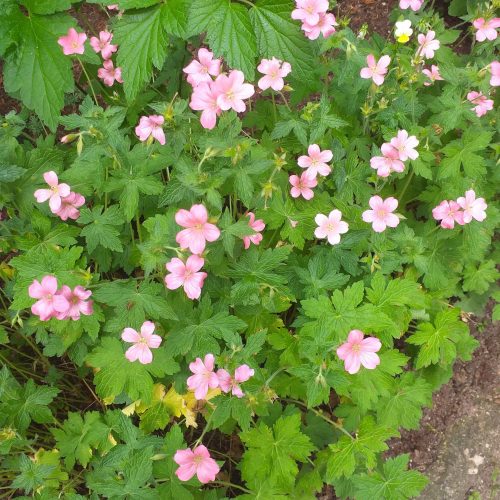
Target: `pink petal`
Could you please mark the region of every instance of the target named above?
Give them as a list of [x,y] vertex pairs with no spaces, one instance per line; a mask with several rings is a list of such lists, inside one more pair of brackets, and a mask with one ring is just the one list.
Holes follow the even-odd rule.
[[175,472],[180,481],[187,481],[191,479],[196,473],[196,468],[197,470],[196,464],[192,463],[180,466]]
[[174,455],[173,460],[179,465],[187,465],[193,462],[194,454],[191,450],[192,449],[185,449],[183,450],[177,450],[175,454]]
[[363,366],[368,369],[375,369],[380,363],[380,359],[378,355],[372,352],[362,352],[359,356],[360,361]]
[[364,334],[362,331],[354,329],[356,330],[350,330],[348,337],[348,342],[352,344],[356,343],[360,343],[363,339],[364,338]]
[[380,350],[382,344],[381,344],[380,340],[374,337],[366,337],[368,338],[364,338],[361,342],[362,350],[364,352],[376,352]]
[[53,171],[48,171],[43,174],[43,177],[45,181],[49,186],[53,187],[58,185],[58,178],[57,174]]

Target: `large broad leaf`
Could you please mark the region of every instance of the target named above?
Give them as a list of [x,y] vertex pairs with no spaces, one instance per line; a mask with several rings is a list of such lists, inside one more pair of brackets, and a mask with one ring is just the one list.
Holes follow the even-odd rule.
[[22,0],[21,3],[27,8],[30,13],[44,15],[48,14],[52,14],[56,12],[61,12],[69,9],[74,0]]

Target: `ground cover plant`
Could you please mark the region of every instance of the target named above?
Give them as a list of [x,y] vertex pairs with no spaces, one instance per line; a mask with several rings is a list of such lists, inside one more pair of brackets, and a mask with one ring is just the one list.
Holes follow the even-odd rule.
[[[404,429],[415,429],[434,392],[452,376],[455,359],[469,360],[477,344],[467,325],[467,312],[479,313],[495,291],[497,255],[491,243],[499,216],[495,202],[498,116],[493,108],[500,67],[494,56],[499,22],[491,2],[452,0],[448,14],[460,18],[455,28],[445,23],[430,1],[401,0],[391,17],[395,29],[387,40],[363,30],[354,34],[341,10],[326,0],[149,0],[95,1],[110,20],[103,31],[77,21],[82,3],[69,0],[7,0],[1,3],[0,49],[5,89],[21,106],[3,117],[0,129],[1,236],[0,419],[1,498],[262,498],[314,498],[329,484],[339,499],[404,499],[419,496],[428,479],[408,467],[409,455],[386,459],[387,441]],[[471,47],[459,54],[452,47],[465,39]]]

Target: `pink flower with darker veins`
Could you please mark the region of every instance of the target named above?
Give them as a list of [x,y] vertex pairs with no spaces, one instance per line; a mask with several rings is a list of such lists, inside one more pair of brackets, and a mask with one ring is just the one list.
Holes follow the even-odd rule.
[[92,294],[92,292],[81,286],[76,286],[72,291],[70,287],[63,285],[59,293],[61,296],[65,297],[69,304],[69,309],[56,315],[57,319],[62,320],[71,318],[74,321],[80,320],[80,314],[87,315],[93,315],[93,301],[87,301]]
[[328,13],[324,14],[320,14],[319,22],[315,24],[311,24],[304,22],[301,27],[306,37],[311,40],[316,40],[321,33],[325,39],[329,37],[335,33],[335,28],[338,24],[335,17],[332,13]]
[[74,28],[70,28],[66,36],[63,36],[58,39],[58,44],[62,47],[64,55],[83,54],[85,49],[84,44],[88,36],[84,33],[78,33]]
[[315,176],[311,175],[307,170],[302,173],[300,177],[296,175],[292,175],[289,177],[289,181],[292,186],[290,192],[290,193],[293,198],[297,198],[301,196],[308,201],[314,197],[314,193],[312,189],[317,186],[318,182]]
[[436,207],[432,210],[432,214],[435,220],[441,221],[440,226],[446,229],[453,229],[456,221],[460,225],[464,225],[464,213],[460,210],[460,206],[457,202],[444,200]]
[[202,83],[194,88],[189,105],[192,110],[202,111],[200,122],[205,129],[213,129],[216,124],[217,117],[221,114],[222,110],[217,103],[217,99],[220,93],[216,88],[215,84],[213,82],[209,83]]
[[39,204],[49,200],[50,210],[54,213],[60,209],[62,204],[62,199],[70,194],[70,185],[63,183],[59,183],[57,174],[53,171],[50,171],[43,174],[44,179],[50,188],[48,189],[39,189],[34,192],[34,196]]
[[38,316],[41,321],[46,321],[60,313],[66,313],[70,307],[68,300],[64,296],[59,294],[57,288],[58,288],[57,279],[53,276],[48,275],[43,277],[40,283],[36,278],[30,286],[29,285],[28,293],[31,298],[39,299],[36,303],[31,306],[32,313]]
[[85,198],[81,194],[72,192],[67,196],[61,199],[61,207],[56,211],[51,212],[59,216],[65,222],[68,218],[73,220],[77,220],[80,215],[78,208],[85,204]]
[[196,255],[190,255],[185,264],[180,258],[172,258],[166,265],[166,269],[171,273],[165,276],[165,282],[168,289],[174,290],[182,286],[188,298],[192,300],[197,299],[200,297],[204,281],[208,275],[206,272],[199,272],[204,264],[204,259]]
[[330,212],[328,216],[321,214],[316,214],[315,221],[318,226],[315,230],[314,235],[315,233],[316,238],[322,239],[326,238],[331,245],[339,244],[341,238],[340,234],[344,234],[347,232],[349,227],[347,223],[341,220],[342,214],[340,211],[335,209]]
[[198,86],[201,83],[212,83],[212,76],[218,76],[220,73],[221,59],[213,59],[214,53],[204,48],[200,48],[197,54],[198,58],[191,61],[182,71],[187,74],[187,81],[194,87]]
[[260,219],[256,220],[255,216],[251,211],[246,214],[249,218],[248,226],[257,233],[252,235],[242,237],[244,244],[244,248],[247,249],[249,248],[251,243],[256,244],[254,245],[259,245],[263,238],[263,235],[259,233],[265,229],[265,225],[264,221]]
[[424,0],[399,0],[399,5],[400,9],[406,9],[411,8],[411,10],[415,11],[415,12],[419,10],[424,2]]
[[432,85],[435,81],[440,81],[444,80],[441,76],[439,72],[439,67],[435,65],[431,65],[431,69],[426,68],[422,70],[422,73],[428,77],[430,81],[426,81],[424,82],[424,86],[428,86]]
[[248,83],[244,83],[244,73],[238,70],[232,70],[228,75],[222,74],[217,77],[214,83],[214,90],[218,93],[217,102],[218,106],[224,111],[232,109],[237,112],[245,112],[246,106],[243,100],[249,98],[255,93],[254,86]]
[[380,357],[376,354],[381,348],[381,344],[380,340],[374,337],[368,337],[364,338],[364,333],[359,330],[350,330],[348,337],[347,342],[338,347],[336,352],[339,358],[344,361],[344,369],[350,374],[356,374],[359,370],[361,365],[368,369],[375,369],[380,363]]
[[124,329],[121,336],[122,340],[128,343],[133,343],[134,345],[128,348],[124,356],[131,362],[135,362],[137,359],[142,364],[150,364],[153,360],[153,355],[150,349],[155,349],[159,347],[163,339],[159,335],[153,334],[155,327],[154,323],[145,320],[141,327],[140,332],[128,327]]
[[372,227],[374,231],[379,233],[384,231],[388,227],[394,228],[398,225],[400,221],[397,215],[393,214],[398,205],[398,200],[392,197],[390,197],[384,200],[379,196],[374,196],[369,199],[369,204],[372,210],[367,210],[362,213],[362,218],[364,222],[372,223]]
[[195,399],[200,400],[204,399],[208,392],[209,388],[213,389],[219,386],[219,379],[214,371],[214,363],[215,359],[213,354],[205,354],[204,361],[199,358],[189,364],[189,368],[193,374],[187,380],[187,387],[194,392]]
[[173,458],[173,460],[180,466],[175,472],[180,481],[188,481],[196,474],[199,481],[204,484],[214,481],[216,476],[220,470],[220,468],[215,460],[211,458],[208,450],[204,445],[200,445],[192,450],[191,449],[177,450]]
[[439,49],[440,45],[440,41],[435,39],[435,31],[428,31],[427,35],[419,34],[417,38],[419,44],[418,53],[428,59],[434,57],[435,51]]
[[179,226],[187,228],[176,234],[176,240],[183,250],[187,248],[194,254],[200,254],[204,251],[207,241],[210,242],[216,241],[220,235],[220,231],[214,224],[208,223],[208,214],[206,208],[200,204],[194,204],[190,210],[180,209],[175,215],[175,220]]
[[497,30],[500,26],[500,18],[495,18],[488,20],[483,19],[485,18],[479,18],[473,21],[474,28],[476,28],[476,41],[482,42],[487,39],[491,41],[495,40],[497,37]]
[[500,62],[498,61],[493,61],[490,66],[491,75],[490,84],[492,86],[500,86]]
[[291,15],[292,19],[296,20],[300,20],[310,25],[314,25],[318,24],[321,14],[325,14],[329,6],[328,0],[296,0],[296,8],[292,11]]
[[325,176],[331,172],[331,167],[327,164],[333,157],[331,150],[327,150],[321,151],[317,144],[313,144],[308,147],[308,155],[303,155],[298,158],[297,163],[302,168],[306,168],[310,176],[315,177],[318,175]]
[[380,58],[378,62],[376,60],[373,54],[369,54],[366,59],[368,66],[361,69],[360,74],[361,78],[368,79],[372,79],[374,83],[378,86],[382,85],[388,70],[389,65],[391,60],[389,56],[385,55]]
[[223,369],[219,369],[217,372],[217,376],[219,381],[219,386],[224,393],[230,392],[238,398],[242,398],[244,394],[239,384],[247,381],[254,375],[254,371],[248,365],[244,364],[235,369],[234,377],[232,376],[227,371]]
[[165,145],[165,135],[162,126],[164,122],[164,117],[161,115],[151,115],[149,116],[141,116],[139,124],[135,127],[135,132],[139,139],[143,142],[147,140],[150,136],[157,140],[161,145]]
[[291,71],[291,67],[290,63],[282,61],[274,57],[271,59],[263,59],[258,66],[257,70],[264,75],[258,82],[258,86],[261,90],[265,90],[271,88],[276,91],[281,91],[284,86],[284,79]]
[[475,105],[471,110],[475,112],[478,117],[484,116],[487,112],[493,109],[494,101],[488,98],[479,92],[474,91],[467,94],[467,98],[471,103]]
[[400,161],[405,161],[409,159],[415,160],[419,155],[415,148],[418,146],[419,142],[415,136],[409,136],[407,130],[399,130],[396,137],[391,139],[390,143],[398,152]]
[[457,200],[458,205],[463,209],[463,223],[470,223],[474,219],[481,222],[486,218],[486,211],[487,205],[483,197],[477,198],[476,197],[475,191],[471,189],[465,192],[465,197],[459,197]]
[[399,158],[399,152],[389,143],[384,143],[381,147],[382,156],[375,156],[370,159],[370,167],[377,170],[377,175],[381,177],[388,177],[392,171],[400,173],[404,171],[405,167],[403,162]]
[[107,31],[99,31],[99,38],[95,37],[90,37],[90,44],[96,53],[100,52],[104,60],[107,60],[111,58],[113,53],[117,51],[118,47],[119,46],[111,44],[111,41],[113,37],[113,34]]
[[99,68],[97,73],[99,78],[103,80],[104,84],[110,87],[114,85],[115,79],[119,83],[123,83],[122,76],[122,71],[121,67],[114,68],[113,60],[105,60],[103,63],[103,68]]

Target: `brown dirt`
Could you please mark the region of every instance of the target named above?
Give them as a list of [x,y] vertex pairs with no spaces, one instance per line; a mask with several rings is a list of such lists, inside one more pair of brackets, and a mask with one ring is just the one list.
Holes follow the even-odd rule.
[[336,9],[335,15],[340,18],[346,17],[350,18],[350,26],[355,32],[360,29],[363,24],[368,24],[370,31],[376,32],[385,37],[391,33],[392,25],[389,21],[389,14],[399,1],[397,0],[340,0]]

